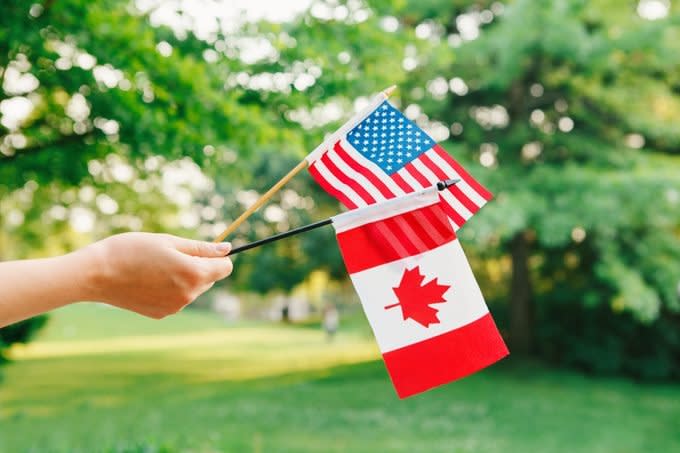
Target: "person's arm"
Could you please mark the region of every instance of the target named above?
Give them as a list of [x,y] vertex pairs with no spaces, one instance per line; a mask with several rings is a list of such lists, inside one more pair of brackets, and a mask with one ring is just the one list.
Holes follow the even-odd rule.
[[226,255],[230,249],[230,245],[226,243],[217,244],[190,240],[163,234],[137,233],[126,233],[110,237],[67,255],[51,258],[0,263],[0,327],[77,301],[96,301],[103,302],[158,319],[177,312],[211,287],[215,281],[226,277],[232,272],[232,263]]

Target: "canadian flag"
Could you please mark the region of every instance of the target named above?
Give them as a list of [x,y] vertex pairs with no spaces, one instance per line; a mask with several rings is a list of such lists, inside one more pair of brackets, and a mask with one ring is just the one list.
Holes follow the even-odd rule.
[[491,316],[460,244],[440,204],[436,188],[427,190],[348,212],[332,218],[339,246],[349,273],[374,333],[393,384],[399,397],[404,398],[466,376],[494,363],[507,355],[508,351]]

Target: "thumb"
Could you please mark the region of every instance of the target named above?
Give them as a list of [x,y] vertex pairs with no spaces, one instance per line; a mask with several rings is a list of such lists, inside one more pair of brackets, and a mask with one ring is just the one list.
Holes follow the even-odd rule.
[[215,257],[225,257],[231,249],[231,244],[227,242],[216,243],[179,238],[175,238],[174,244],[177,250],[183,253],[191,256],[212,258]]

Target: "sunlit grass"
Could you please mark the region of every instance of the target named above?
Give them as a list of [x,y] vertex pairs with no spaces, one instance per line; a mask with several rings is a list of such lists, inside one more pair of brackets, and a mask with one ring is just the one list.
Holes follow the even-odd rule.
[[518,452],[535,451],[568,452],[680,451],[680,388],[672,385],[640,385],[623,379],[592,379],[570,372],[551,371],[531,364],[506,362],[471,377],[402,402],[394,394],[372,338],[364,333],[344,332],[332,343],[328,343],[319,329],[289,327],[273,324],[226,326],[214,316],[193,312],[159,322],[103,307],[83,305],[60,311],[37,342],[14,351],[16,361],[1,370],[4,379],[0,384],[0,451],[141,451],[382,452]]
[[[97,393],[123,387],[128,383],[152,375],[166,374],[176,376],[188,385],[212,382],[249,380],[282,374],[327,369],[338,365],[358,363],[376,359],[379,354],[374,342],[367,335],[341,334],[332,342],[328,342],[321,330],[300,329],[274,324],[227,326],[213,315],[188,312],[172,319],[171,325],[105,307],[91,305],[65,309],[55,315],[50,326],[38,340],[27,345],[16,345],[10,353],[16,362],[5,371],[6,380],[12,381],[15,399],[11,396],[3,400],[0,415],[11,415],[19,411],[25,414],[44,413],[47,406],[43,400],[35,408],[27,403],[26,394],[38,394],[45,398],[55,394],[65,395],[82,387],[83,382],[90,383],[84,393],[93,390]],[[25,375],[40,376],[48,366],[52,378],[60,377],[59,386],[43,385],[35,388],[36,380],[20,378]],[[113,330],[113,337],[106,338],[108,328]]]

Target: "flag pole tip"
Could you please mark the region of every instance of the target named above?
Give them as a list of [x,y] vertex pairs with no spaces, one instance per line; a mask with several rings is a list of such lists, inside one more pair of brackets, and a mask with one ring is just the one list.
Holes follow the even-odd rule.
[[393,92],[397,89],[397,85],[393,85],[383,90],[384,95],[389,98]]
[[461,181],[460,178],[455,178],[453,179],[449,179],[440,181],[436,183],[437,188],[440,192],[441,191],[456,184]]

